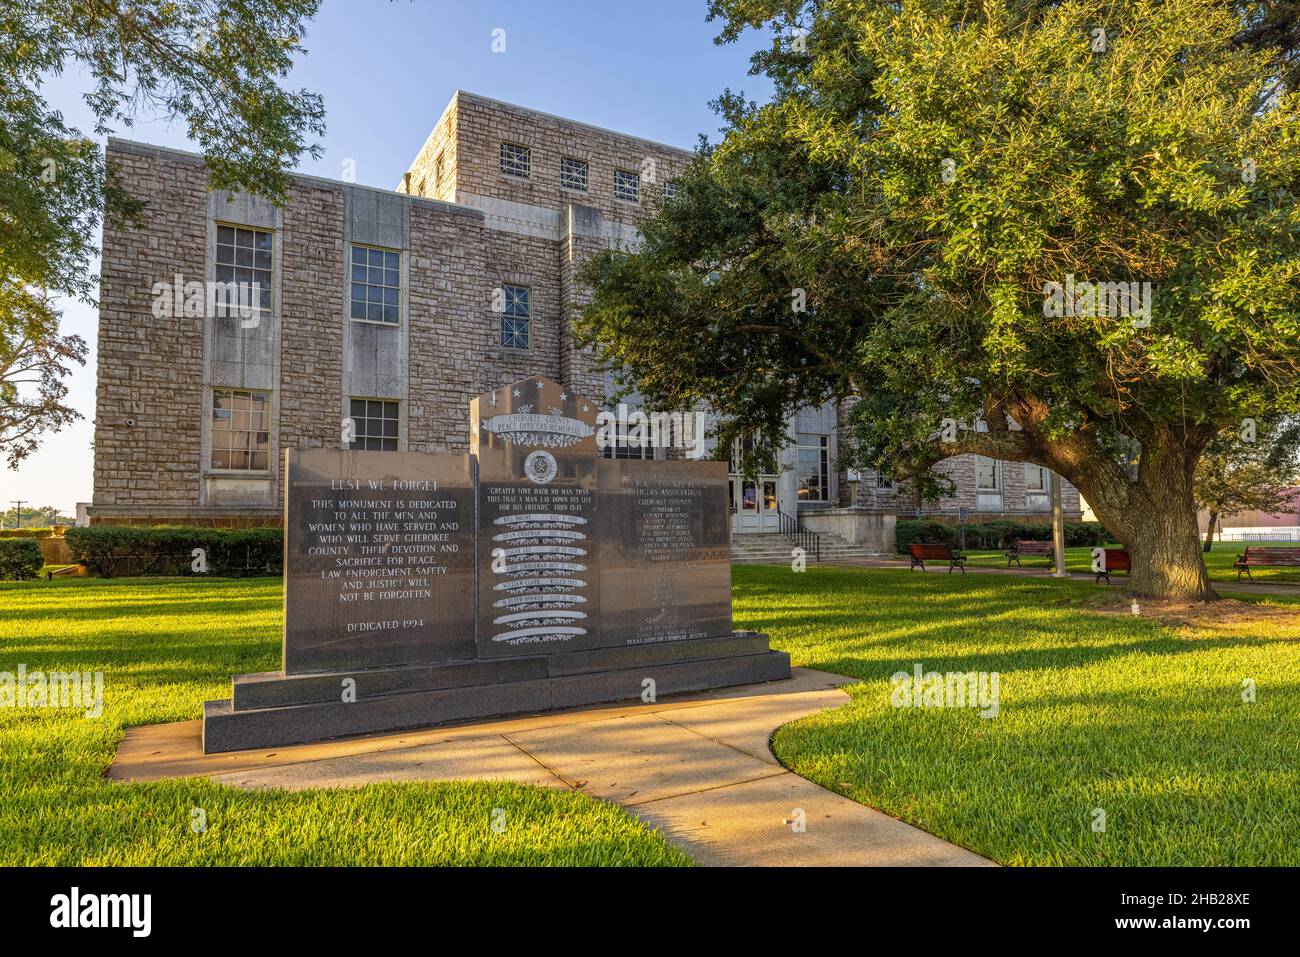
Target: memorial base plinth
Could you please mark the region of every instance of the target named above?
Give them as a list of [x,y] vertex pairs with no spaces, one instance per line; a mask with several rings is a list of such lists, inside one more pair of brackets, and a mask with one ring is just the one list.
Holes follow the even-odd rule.
[[272,673],[235,676],[230,699],[204,703],[203,752],[211,753],[281,746],[370,733],[431,726],[451,722],[642,698],[652,679],[655,696],[790,678],[789,655],[768,649],[767,635],[739,631],[730,636],[580,651],[545,653],[493,659],[471,659],[418,666],[295,675]]

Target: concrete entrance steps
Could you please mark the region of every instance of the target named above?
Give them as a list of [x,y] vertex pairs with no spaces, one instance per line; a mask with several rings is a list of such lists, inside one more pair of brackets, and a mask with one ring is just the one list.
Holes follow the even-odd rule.
[[[794,542],[777,533],[754,533],[750,534],[733,534],[731,541],[732,564],[787,564],[791,562]],[[863,546],[850,543],[833,534],[821,534],[820,562],[855,562],[883,557]],[[806,556],[809,562],[819,560],[811,553]]]

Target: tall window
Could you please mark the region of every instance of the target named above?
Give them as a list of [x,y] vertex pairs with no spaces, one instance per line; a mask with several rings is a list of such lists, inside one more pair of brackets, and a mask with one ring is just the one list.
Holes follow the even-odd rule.
[[614,174],[614,195],[616,199],[635,203],[639,202],[639,173],[615,169]]
[[530,348],[530,291],[528,287],[509,285],[502,285],[503,301],[503,310],[501,328],[501,343],[504,348],[525,349]]
[[353,244],[351,254],[351,319],[396,324],[400,319],[400,254],[395,251]]
[[398,447],[399,428],[398,401],[351,398],[349,414],[354,423],[354,439],[349,448],[355,450],[397,451]]
[[505,175],[523,179],[530,179],[530,151],[528,147],[502,142],[500,146],[500,172]]
[[1048,470],[1040,466],[1027,463],[1024,466],[1026,492],[1030,494],[1046,494],[1050,489],[1048,475]]
[[983,456],[977,456],[976,473],[976,491],[989,493],[1002,491],[1002,473],[1000,461]]
[[586,161],[570,158],[561,158],[560,175],[561,186],[568,189],[584,192],[588,191],[588,165]]
[[434,174],[434,183],[435,189],[441,187],[444,178],[445,164],[445,152],[440,151],[437,156],[435,163]]
[[212,401],[211,442],[211,467],[215,469],[256,470],[268,470],[269,464],[270,392],[233,389],[213,389]]
[[218,224],[214,279],[220,283],[241,285],[250,290],[256,283],[258,295],[246,301],[262,312],[268,312],[271,308],[273,235],[271,231]]
[[650,440],[650,427],[648,423],[643,423],[640,430],[629,445],[629,434],[634,427],[612,423],[607,428],[607,443],[600,450],[601,456],[608,459],[631,459],[654,460],[654,447]]
[[829,436],[824,434],[797,433],[798,480],[798,497],[800,501],[829,501]]
[[674,198],[677,192],[677,186],[676,181],[665,181],[662,185],[662,195],[665,200],[670,200]]

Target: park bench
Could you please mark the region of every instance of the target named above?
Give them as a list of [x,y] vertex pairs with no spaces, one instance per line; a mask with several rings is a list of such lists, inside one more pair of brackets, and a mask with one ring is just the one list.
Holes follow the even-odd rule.
[[950,574],[953,568],[959,568],[964,574],[964,567],[965,557],[945,544],[932,544],[912,543],[907,546],[911,557],[911,563],[909,571],[919,566],[923,572],[927,571],[925,561],[948,561],[948,570]]
[[1008,569],[1014,560],[1018,568],[1022,557],[1045,557],[1050,559],[1054,558],[1054,547],[1052,541],[1024,540],[1016,540],[1006,551]]
[[1244,554],[1237,556],[1234,565],[1240,580],[1243,570],[1250,579],[1252,567],[1300,567],[1300,547],[1270,547],[1248,546]]
[[1104,548],[1105,558],[1105,564],[1103,570],[1096,573],[1095,583],[1099,583],[1103,577],[1110,584],[1109,573],[1122,571],[1127,574],[1131,572],[1131,559],[1129,553],[1124,548]]

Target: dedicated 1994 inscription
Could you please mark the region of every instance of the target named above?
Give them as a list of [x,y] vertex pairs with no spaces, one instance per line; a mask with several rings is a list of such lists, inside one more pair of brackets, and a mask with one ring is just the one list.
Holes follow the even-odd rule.
[[305,450],[287,452],[286,605],[284,656],[286,673],[375,667],[471,656],[473,652],[473,499],[466,455]]

